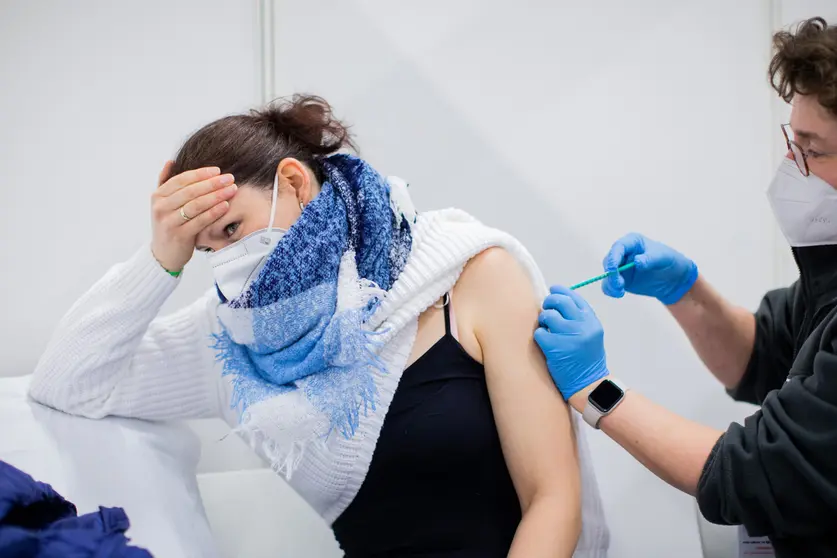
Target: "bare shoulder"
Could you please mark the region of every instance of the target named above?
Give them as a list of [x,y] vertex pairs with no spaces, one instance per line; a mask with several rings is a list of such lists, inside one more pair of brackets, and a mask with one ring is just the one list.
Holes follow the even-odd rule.
[[518,299],[528,304],[534,297],[534,287],[525,269],[515,256],[501,247],[492,247],[477,255],[468,262],[457,284],[457,289],[463,292],[464,296],[473,295],[483,295],[492,294],[491,299],[497,299],[511,295],[513,299]]
[[466,266],[454,290],[456,312],[462,315],[462,322],[471,330],[481,346],[496,336],[509,335],[515,339],[518,335],[528,338],[535,329],[541,301],[536,300],[535,288],[527,272],[515,256],[503,248],[496,247],[488,249],[474,257]]

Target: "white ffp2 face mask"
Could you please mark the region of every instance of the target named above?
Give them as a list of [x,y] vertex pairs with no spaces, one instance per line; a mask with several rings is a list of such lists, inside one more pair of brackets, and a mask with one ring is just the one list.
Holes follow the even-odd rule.
[[790,245],[797,247],[837,244],[837,191],[826,182],[812,174],[804,176],[793,161],[786,158],[782,162],[768,191],[768,196],[778,223]]
[[208,258],[217,287],[227,300],[232,300],[240,296],[258,275],[264,266],[270,254],[287,231],[273,226],[277,200],[278,186],[278,173],[274,180],[269,224],[267,228],[256,231],[228,246],[220,250],[209,254]]

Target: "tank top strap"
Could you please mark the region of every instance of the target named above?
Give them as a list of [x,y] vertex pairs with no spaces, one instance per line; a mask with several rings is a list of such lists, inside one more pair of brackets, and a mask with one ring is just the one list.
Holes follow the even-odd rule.
[[452,295],[450,292],[445,294],[444,306],[445,334],[449,335],[458,341],[458,331],[456,318],[452,303]]
[[451,318],[451,298],[450,293],[446,293],[444,297],[443,310],[444,314],[445,328],[445,335],[452,335]]

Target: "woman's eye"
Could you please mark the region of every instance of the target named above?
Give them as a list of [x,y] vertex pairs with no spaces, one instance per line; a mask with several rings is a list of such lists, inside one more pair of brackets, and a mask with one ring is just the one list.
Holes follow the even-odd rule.
[[807,152],[807,156],[811,158],[815,159],[819,158],[823,156],[823,153],[819,152],[818,151],[809,149]]
[[228,238],[232,237],[235,233],[239,227],[239,223],[237,222],[236,222],[228,224],[224,229],[224,232]]

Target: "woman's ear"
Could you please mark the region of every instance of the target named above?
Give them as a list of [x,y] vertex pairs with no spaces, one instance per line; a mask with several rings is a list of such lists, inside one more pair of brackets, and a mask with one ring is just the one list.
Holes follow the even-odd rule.
[[304,204],[307,204],[312,198],[316,192],[314,192],[315,185],[313,175],[306,165],[294,158],[285,158],[277,165],[277,173],[281,184],[285,184],[293,189],[297,198]]

